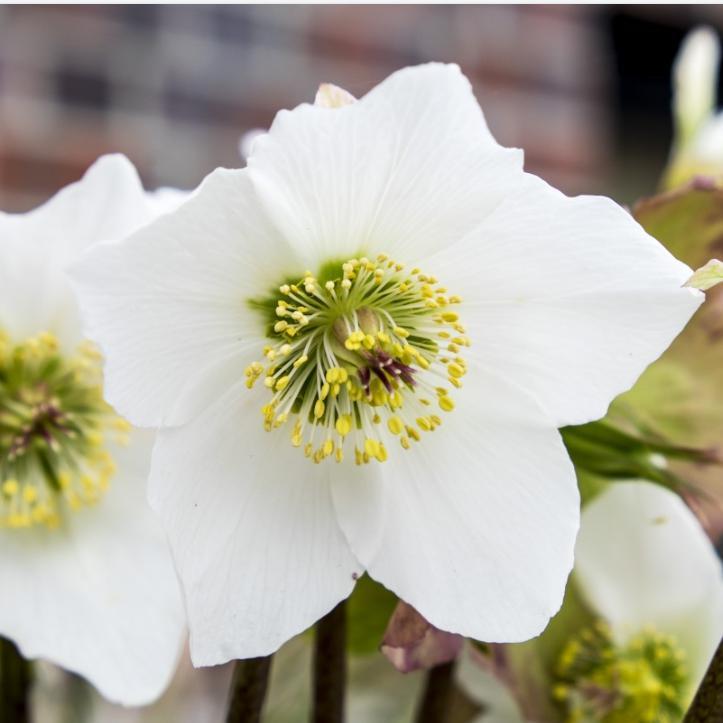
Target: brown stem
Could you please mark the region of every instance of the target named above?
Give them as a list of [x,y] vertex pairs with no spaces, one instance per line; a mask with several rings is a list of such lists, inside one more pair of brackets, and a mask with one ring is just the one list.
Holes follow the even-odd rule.
[[693,701],[684,719],[684,723],[715,723],[723,720],[723,641],[722,639],[700,685]]
[[22,656],[12,641],[0,637],[0,722],[27,723],[30,719],[30,703],[29,698],[32,680],[32,664]]
[[344,702],[346,678],[346,602],[342,601],[317,623],[315,641],[313,669],[313,706],[311,719],[313,723],[342,723],[344,719]]
[[236,661],[232,678],[226,723],[259,723],[266,693],[272,660],[272,656],[268,656]]
[[454,688],[454,674],[455,660],[432,668],[427,673],[425,686],[415,719],[417,723],[444,723],[448,718],[449,708]]

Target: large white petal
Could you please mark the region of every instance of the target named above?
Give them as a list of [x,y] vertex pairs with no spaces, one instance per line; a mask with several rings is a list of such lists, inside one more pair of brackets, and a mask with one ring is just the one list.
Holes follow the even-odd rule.
[[470,85],[456,65],[429,64],[397,71],[357,102],[342,108],[329,109],[307,104],[278,113],[268,133],[257,140],[247,164],[263,200],[313,272],[321,261],[346,259],[361,253],[391,252],[401,262],[411,262],[464,236],[498,203],[509,183],[519,175],[523,156],[519,151],[503,149],[492,139]]
[[636,481],[616,483],[585,507],[576,549],[575,579],[589,604],[612,625],[621,640],[649,625],[677,636],[680,644],[687,650],[692,678],[697,680],[703,673],[723,633],[723,580],[720,563],[714,549],[695,516],[677,495],[649,482]]
[[71,263],[85,248],[102,240],[121,238],[152,218],[154,211],[144,192],[136,170],[127,158],[119,154],[102,156],[92,165],[80,180],[63,188],[44,204],[25,214],[4,214],[2,234],[36,246],[37,253],[48,255],[61,266]]
[[443,425],[406,452],[396,447],[389,451],[389,459],[373,471],[338,478],[332,488],[340,522],[353,550],[370,575],[411,604],[437,628],[490,642],[525,640],[539,633],[561,604],[566,580],[572,567],[574,542],[579,520],[579,499],[574,471],[556,429],[528,394],[475,368],[470,370],[454,411],[443,418]]
[[151,218],[151,208],[144,194],[138,175],[130,162],[121,155],[103,156],[91,166],[81,180],[64,188],[44,204],[25,214],[0,214],[0,327],[17,342],[43,331],[56,333],[66,351],[73,350],[82,337],[80,320],[76,300],[62,270],[87,247],[103,239],[122,237]]
[[461,242],[424,262],[424,270],[437,276],[454,293],[465,297],[461,312],[473,345],[469,353],[481,363],[533,393],[558,426],[582,423],[604,416],[611,399],[631,386],[644,369],[663,352],[704,299],[699,291],[681,287],[693,271],[674,258],[621,208],[607,198],[588,196],[569,198],[534,176],[526,175],[520,185],[478,228]]
[[209,404],[238,379],[242,379],[244,366],[259,353],[260,341],[264,334],[263,316],[251,308],[249,300],[268,295],[290,269],[299,270],[286,245],[260,211],[245,171],[216,170],[189,200],[173,213],[165,214],[121,243],[102,244],[93,248],[72,270],[90,337],[99,343],[106,357],[106,397],[130,421],[145,426],[183,423]]
[[131,447],[114,455],[119,468],[108,493],[96,507],[72,513],[67,529],[0,530],[0,584],[3,592],[0,602],[0,633],[15,640],[26,657],[47,659],[86,677],[110,700],[128,705],[147,704],[160,695],[173,674],[184,637],[184,615],[180,591],[162,526],[144,500],[152,440],[148,432],[136,432]]
[[150,501],[165,523],[184,590],[191,635],[191,653],[195,665],[213,665],[233,659],[267,655],[322,616],[350,593],[361,570],[338,526],[332,506],[328,470],[305,459],[300,449],[291,447],[288,430],[264,431],[260,411],[266,389],[248,391],[242,384],[234,388],[193,421],[184,426],[160,431],[154,453],[150,483]]

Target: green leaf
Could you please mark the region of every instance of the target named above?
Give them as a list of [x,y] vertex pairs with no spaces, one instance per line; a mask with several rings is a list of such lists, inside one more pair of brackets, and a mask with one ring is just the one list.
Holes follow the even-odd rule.
[[689,487],[688,483],[669,469],[669,461],[681,460],[698,464],[719,463],[718,457],[707,450],[673,444],[658,435],[644,434],[641,430],[629,431],[613,425],[607,419],[579,426],[560,429],[564,442],[577,471],[582,499],[585,504],[599,492],[607,481],[638,479],[645,479],[680,493]]
[[396,596],[380,584],[365,575],[359,579],[353,592],[348,601],[347,609],[348,617],[347,642],[349,651],[353,654],[361,655],[378,652],[385,629],[398,600]]

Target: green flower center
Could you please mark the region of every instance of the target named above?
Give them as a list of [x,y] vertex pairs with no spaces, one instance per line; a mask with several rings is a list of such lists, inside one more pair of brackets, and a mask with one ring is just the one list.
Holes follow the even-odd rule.
[[57,528],[67,511],[98,502],[114,471],[113,461],[105,446],[109,431],[114,441],[125,443],[130,426],[116,415],[103,399],[101,356],[91,344],[85,342],[74,356],[68,358],[59,353],[57,341],[53,335],[44,333],[15,345],[0,331],[0,527],[21,528],[37,525]]
[[685,710],[688,675],[684,662],[686,656],[672,636],[664,635],[650,628],[633,637],[625,645],[618,645],[614,642],[608,625],[599,620],[593,627],[585,630],[566,644],[560,657],[557,672],[558,682],[554,690],[555,698],[566,706],[569,722],[632,723],[674,723],[682,719]]
[[309,271],[295,283],[281,284],[278,297],[253,305],[270,312],[269,333],[272,342],[264,348],[265,362],[256,361],[246,368],[247,387],[252,388],[261,377],[272,398],[262,409],[265,428],[269,431],[291,423],[291,444],[304,450],[305,455],[317,463],[329,457],[342,462],[346,444],[353,445],[356,464],[387,460],[389,439],[397,438],[404,450],[443,423],[434,408],[450,413],[455,406],[450,391],[460,387],[467,367],[461,353],[470,343],[456,313],[450,309],[462,300],[447,294],[447,290],[416,268],[406,274],[403,266],[381,254],[374,262],[364,258],[326,264],[316,277]]

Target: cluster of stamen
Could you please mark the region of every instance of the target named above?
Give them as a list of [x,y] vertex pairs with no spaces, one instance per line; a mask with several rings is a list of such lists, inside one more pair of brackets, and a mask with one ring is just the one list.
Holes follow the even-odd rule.
[[7,336],[0,332],[0,527],[20,528],[42,525],[52,528],[60,525],[66,512],[96,503],[107,488],[114,471],[114,463],[107,449],[107,442],[126,443],[130,427],[126,421],[117,416],[103,400],[101,357],[96,348],[88,342],[81,344],[76,354],[66,357],[60,353],[57,339],[48,332],[13,345]]
[[341,463],[347,443],[353,446],[356,464],[387,460],[387,443],[396,437],[404,450],[443,423],[436,411],[451,412],[455,406],[450,392],[461,387],[467,368],[462,352],[470,343],[453,307],[462,300],[449,294],[434,278],[414,269],[406,273],[403,266],[382,254],[373,261],[363,257],[329,265],[316,277],[309,271],[297,282],[282,284],[273,301],[255,305],[272,311],[268,329],[271,342],[263,350],[266,362],[255,361],[245,371],[248,389],[262,379],[273,398],[262,408],[265,429],[273,430],[290,422],[292,445],[303,448],[305,455],[317,463],[329,457]]
[[616,645],[607,623],[599,621],[567,643],[560,656],[557,672],[558,682],[554,689],[554,696],[565,707],[569,723],[597,722],[606,723],[674,723],[682,719],[685,708],[687,673],[684,654],[673,637],[649,628],[634,636],[623,645]]

